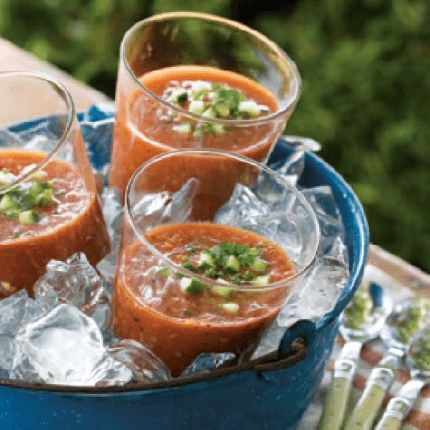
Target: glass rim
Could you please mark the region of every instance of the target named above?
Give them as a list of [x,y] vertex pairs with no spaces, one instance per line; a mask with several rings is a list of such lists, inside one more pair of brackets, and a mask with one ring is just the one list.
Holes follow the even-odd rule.
[[[66,86],[55,78],[46,73],[33,71],[2,71],[0,74],[0,81],[4,78],[30,78],[45,82],[53,86],[54,91],[63,99],[68,113],[67,117],[67,121],[65,125],[64,130],[55,147],[51,152],[47,153],[45,157],[30,170],[13,182],[6,186],[0,187],[0,196],[6,193],[14,187],[25,181],[33,174],[45,166],[59,151],[65,144],[69,138],[72,131],[76,116],[76,111],[72,96]],[[9,129],[14,126],[15,126],[21,123],[13,123],[6,126],[5,128]],[[40,119],[45,118],[42,115]]]
[[[211,14],[196,12],[168,12],[154,15],[135,23],[125,34],[121,43],[120,50],[120,59],[129,75],[137,86],[142,89],[145,93],[160,103],[178,114],[189,117],[197,121],[208,123],[215,123],[233,126],[249,126],[263,124],[283,116],[297,103],[301,92],[301,77],[295,62],[274,42],[258,31],[239,22]],[[209,118],[175,106],[167,101],[144,86],[132,70],[130,65],[125,55],[126,47],[132,35],[139,29],[149,24],[165,20],[163,19],[193,19],[215,23],[219,23],[227,27],[233,28],[241,32],[248,33],[273,50],[288,68],[292,76],[291,81],[295,82],[295,87],[294,92],[288,99],[285,107],[267,115],[257,118],[251,119],[237,120],[218,118]]]
[[[196,149],[172,150],[156,156],[145,162],[134,172],[127,185],[125,193],[125,201],[124,203],[125,215],[128,219],[135,235],[150,251],[154,255],[163,261],[171,268],[185,276],[198,279],[203,283],[209,286],[227,286],[233,290],[240,291],[264,291],[277,289],[286,287],[289,283],[298,279],[302,276],[312,267],[316,260],[321,244],[321,231],[319,223],[314,210],[312,206],[301,192],[287,181],[278,173],[263,164],[244,156],[226,151],[202,148],[203,149]],[[293,275],[279,281],[263,286],[257,287],[253,285],[240,285],[229,283],[220,283],[210,278],[192,272],[184,268],[167,257],[148,241],[145,236],[136,225],[132,213],[130,197],[132,187],[138,175],[153,164],[165,158],[184,154],[227,157],[249,164],[273,176],[296,196],[306,209],[311,216],[315,228],[316,242],[311,257],[301,270],[295,272]],[[170,225],[179,224],[188,224],[186,223],[173,223]]]

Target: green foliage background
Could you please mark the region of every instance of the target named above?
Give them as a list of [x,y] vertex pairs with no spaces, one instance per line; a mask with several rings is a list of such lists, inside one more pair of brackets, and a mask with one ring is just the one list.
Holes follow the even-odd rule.
[[51,62],[81,80],[113,97],[118,63],[119,46],[123,35],[132,24],[154,13],[178,10],[193,10],[216,14],[240,21],[257,29],[279,44],[296,61],[303,78],[302,96],[286,130],[286,134],[310,136],[323,144],[320,156],[335,167],[351,185],[363,204],[369,221],[372,242],[430,272],[430,233],[428,211],[430,199],[430,5],[427,0],[288,0],[281,6],[277,3],[249,0],[0,0],[0,35],[42,59]]

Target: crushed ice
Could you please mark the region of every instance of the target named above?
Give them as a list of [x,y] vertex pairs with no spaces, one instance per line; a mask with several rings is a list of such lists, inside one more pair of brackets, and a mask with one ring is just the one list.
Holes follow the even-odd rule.
[[[29,298],[25,290],[0,301],[0,377],[52,384],[87,386],[104,386],[124,384],[131,382],[150,382],[170,379],[170,371],[159,358],[137,341],[117,339],[109,330],[111,315],[110,310],[117,255],[122,226],[122,204],[117,190],[104,188],[102,195],[103,208],[114,250],[93,269],[83,254],[73,255],[64,262],[54,260],[48,263],[46,274],[35,283],[35,298]],[[255,358],[278,349],[282,336],[290,326],[300,319],[316,320],[333,309],[341,292],[347,284],[349,275],[347,249],[344,243],[343,224],[331,189],[325,186],[301,190],[313,207],[318,219],[322,235],[322,241],[316,263],[304,279],[301,288],[295,290],[275,321],[266,330],[253,356]],[[268,236],[284,237],[287,253],[298,253],[294,235],[294,219],[285,215],[285,210],[295,204],[262,174],[253,192],[238,184],[229,202],[218,212],[218,220]],[[144,221],[166,219],[182,222],[187,219],[197,184],[191,180],[178,193],[149,196],[149,200],[141,202],[146,212]],[[269,166],[276,170],[290,183],[296,186],[304,167],[304,151],[300,147],[287,159]],[[204,373],[216,368],[232,358],[232,353],[202,354],[185,370],[184,375]],[[10,137],[2,132],[1,139],[6,140]],[[106,171],[105,164],[99,168]],[[112,120],[105,125],[111,127]]]

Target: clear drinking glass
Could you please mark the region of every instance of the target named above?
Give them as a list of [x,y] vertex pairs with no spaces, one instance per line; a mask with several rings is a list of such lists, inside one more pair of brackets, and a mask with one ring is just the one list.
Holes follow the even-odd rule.
[[[109,178],[110,186],[117,187],[124,193],[126,185],[132,174],[142,163],[154,156],[173,149],[198,148],[209,148],[231,151],[262,162],[266,160],[277,139],[282,132],[298,100],[301,83],[297,68],[287,55],[274,43],[258,32],[239,23],[215,16],[190,12],[175,12],[154,16],[137,23],[126,33],[122,42],[116,92],[116,113],[112,160]],[[242,93],[224,91],[226,84]],[[208,86],[208,82],[223,84],[219,86]],[[184,101],[184,88],[187,95]]]
[[47,262],[52,259],[63,260],[77,252],[84,252],[91,263],[95,264],[110,251],[110,243],[100,207],[95,180],[81,135],[72,98],[66,88],[62,84],[43,74],[28,72],[0,72],[0,299],[25,287],[31,296],[34,282],[44,273]]
[[[314,262],[319,245],[320,233],[318,222],[312,208],[300,192],[269,168],[251,159],[228,152],[209,150],[171,151],[155,157],[141,166],[132,177],[126,190],[122,245],[118,259],[113,308],[113,329],[119,337],[136,339],[152,349],[170,368],[174,376],[178,376],[196,356],[204,352],[235,351],[253,341],[274,317]],[[201,216],[204,205],[211,207],[212,218],[208,220],[206,212]]]

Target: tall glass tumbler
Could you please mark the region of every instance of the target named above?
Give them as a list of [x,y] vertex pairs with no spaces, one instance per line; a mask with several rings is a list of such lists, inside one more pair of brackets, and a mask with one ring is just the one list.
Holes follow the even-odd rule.
[[128,181],[135,170],[144,162],[154,156],[170,150],[190,148],[208,148],[231,151],[261,162],[266,160],[277,139],[282,132],[298,100],[301,83],[298,71],[293,61],[274,43],[258,32],[239,23],[216,16],[190,12],[175,12],[154,16],[137,23],[126,33],[122,42],[116,92],[116,112],[112,162],[109,177],[110,186],[117,187],[124,193]]
[[[133,175],[126,192],[122,248],[119,254],[113,304],[113,328],[118,337],[135,339],[146,345],[169,366],[174,376],[178,376],[200,353],[235,351],[255,340],[268,323],[274,319],[294,288],[299,287],[302,279],[314,262],[319,245],[320,235],[318,222],[312,208],[300,192],[273,171],[249,158],[224,151],[204,150],[182,150],[167,152],[143,164]],[[214,218],[209,221],[195,216],[194,204],[200,206],[206,197],[209,204],[213,203],[211,196],[198,191],[202,188],[225,196],[214,211]],[[225,174],[230,179],[227,196],[224,180],[215,180]]]
[[94,175],[86,155],[86,150],[80,131],[73,102],[68,90],[60,83],[45,74],[27,72],[0,72],[0,299],[24,288],[32,295],[34,282],[45,273],[47,262],[52,259],[63,260],[77,252],[84,252],[91,264],[95,264],[110,251],[109,238],[101,211]]

